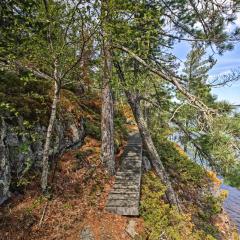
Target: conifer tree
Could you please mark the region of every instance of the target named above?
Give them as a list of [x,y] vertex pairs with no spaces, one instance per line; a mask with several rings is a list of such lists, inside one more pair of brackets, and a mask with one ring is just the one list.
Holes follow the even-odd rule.
[[[83,53],[95,30],[91,28],[91,22],[87,16],[87,6],[80,6],[81,1],[76,5],[66,2],[58,2],[50,0],[48,1],[28,1],[20,2],[10,1],[5,3],[5,9],[2,10],[3,18],[6,29],[3,29],[4,38],[1,38],[1,46],[3,46],[0,53],[2,65],[8,69],[13,69],[17,71],[22,71],[29,72],[38,78],[47,80],[53,83],[53,89],[51,110],[43,151],[42,168],[42,176],[41,185],[44,192],[48,189],[48,173],[49,163],[48,161],[52,135],[56,118],[58,104],[60,100],[60,95],[62,87],[74,81],[79,80],[73,77],[79,74],[80,64],[82,60]],[[89,35],[85,37],[84,27],[87,22],[88,18]],[[15,31],[11,31],[12,27]],[[19,38],[18,42],[15,41]]]
[[212,95],[210,86],[208,83],[208,72],[215,63],[215,61],[207,57],[204,48],[201,46],[194,44],[192,49],[188,56],[183,69],[186,89],[193,94],[210,107],[216,109],[218,113],[216,116],[212,116],[206,124],[204,123],[202,113],[197,110],[180,96],[179,97],[179,102],[176,104],[174,113],[171,119],[173,123],[175,123],[178,128],[179,133],[182,137],[181,139],[186,151],[192,154],[198,163],[202,163],[206,166],[210,167],[219,174],[227,176],[227,175],[231,168],[237,164],[237,154],[239,146],[239,141],[233,133],[239,129],[239,119],[232,114],[232,108],[226,103],[222,102],[218,102],[216,98]]
[[112,77],[112,66],[111,43],[111,33],[109,30],[109,24],[111,23],[112,9],[111,5],[112,1],[110,0],[102,0],[101,3],[101,43],[102,49],[101,47],[102,69],[102,102],[101,125],[101,136],[102,140],[101,147],[101,157],[102,161],[106,167],[107,170],[110,175],[114,175],[115,171],[114,146],[114,124],[113,117],[114,112],[113,105],[114,105],[113,100],[113,95],[111,87]]
[[[176,39],[192,42],[199,42],[206,46],[215,46],[221,55],[226,50],[232,49],[232,45],[229,41],[229,35],[225,32],[225,28],[228,23],[234,19],[224,11],[224,8],[218,7],[216,2],[212,1],[207,3],[203,1],[199,2],[195,1],[147,1],[136,3],[132,5],[128,2],[117,1],[116,8],[119,7],[116,11],[122,13],[115,16],[114,41],[114,45],[116,53],[116,69],[125,89],[126,95],[129,103],[131,107],[145,146],[147,150],[153,165],[164,183],[167,185],[167,194],[171,203],[176,204],[177,200],[164,168],[159,157],[144,119],[141,107],[141,100],[144,98],[142,92],[146,92],[146,88],[142,88],[148,74],[152,78],[147,87],[151,86],[159,78],[173,85],[175,90],[200,112],[203,119],[206,123],[208,116],[215,113],[215,110],[210,108],[210,106],[197,96],[194,91],[189,91],[184,81],[174,68],[176,66],[174,63],[175,58],[170,54],[166,54],[168,48],[172,46]],[[126,79],[130,79],[131,84],[130,91]],[[202,82],[198,88],[198,92],[203,84]],[[206,86],[204,92],[209,91]],[[202,68],[203,74],[205,70]]]

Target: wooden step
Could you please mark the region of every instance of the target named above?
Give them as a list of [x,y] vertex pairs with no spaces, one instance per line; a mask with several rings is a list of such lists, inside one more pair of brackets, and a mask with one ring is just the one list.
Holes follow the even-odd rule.
[[136,190],[128,189],[113,189],[109,195],[109,197],[113,194],[138,194],[139,193],[138,189],[136,192]]
[[137,179],[126,180],[128,179],[122,179],[116,180],[114,184],[117,185],[118,185],[122,184],[127,186],[128,185],[139,185],[140,184],[139,179],[135,178]]
[[137,206],[135,207],[107,207],[106,209],[110,212],[120,215],[127,216],[139,216],[139,207]]
[[135,199],[110,199],[108,202],[108,207],[133,207],[138,206],[139,203],[136,203]]
[[140,196],[139,195],[138,193],[132,193],[130,194],[111,194],[108,199],[109,200],[114,200],[112,199],[118,200],[131,199],[131,200],[136,198]]
[[137,216],[139,215],[139,210],[140,191],[142,159],[142,146],[140,136],[138,133],[131,136],[130,137],[127,145],[124,152],[120,167],[116,174],[115,182],[111,191],[109,194],[108,199],[106,206],[106,210],[113,213],[122,215]]

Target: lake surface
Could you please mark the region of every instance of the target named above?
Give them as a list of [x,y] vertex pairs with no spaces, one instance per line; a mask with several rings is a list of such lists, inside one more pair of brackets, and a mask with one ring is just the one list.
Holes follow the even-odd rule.
[[221,187],[221,189],[229,191],[228,192],[228,196],[224,202],[224,204],[223,206],[226,211],[231,219],[236,225],[238,229],[238,230],[240,234],[240,190],[230,186],[222,184]]

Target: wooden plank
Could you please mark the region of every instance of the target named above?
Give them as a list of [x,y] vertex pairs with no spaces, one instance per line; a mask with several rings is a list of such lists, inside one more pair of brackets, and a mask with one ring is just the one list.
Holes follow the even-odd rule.
[[139,216],[139,207],[137,206],[135,207],[109,207],[107,210],[113,213],[125,216]]
[[109,196],[111,196],[111,194],[135,194],[139,192],[135,190],[131,190],[127,189],[129,190],[123,189],[113,189],[110,194]]
[[130,194],[112,194],[109,196],[109,200],[120,200],[129,199],[133,200],[137,198],[139,194],[137,193],[134,193]]
[[113,190],[117,190],[115,191],[119,190],[134,191],[136,191],[137,192],[139,188],[138,186],[117,186],[115,187],[114,185]]
[[109,195],[108,200],[106,207],[106,210],[116,214],[125,215],[138,216],[139,214],[138,207],[139,209],[140,191],[141,176],[142,158],[142,146],[140,136],[139,134],[134,134],[130,137],[124,153],[122,163],[116,175],[115,182],[113,187]]
[[130,186],[133,185],[135,186],[139,184],[139,180],[137,179],[127,180],[124,179],[120,180],[115,181],[115,183],[113,184],[118,185]]
[[108,207],[114,207],[112,206],[117,207],[135,207],[139,205],[139,203],[134,200],[136,199],[131,200],[133,199],[110,199],[108,202]]
[[116,180],[121,179],[130,180],[134,180],[140,178],[137,176],[138,174],[135,175],[131,174],[122,174],[117,176],[115,177],[117,177]]

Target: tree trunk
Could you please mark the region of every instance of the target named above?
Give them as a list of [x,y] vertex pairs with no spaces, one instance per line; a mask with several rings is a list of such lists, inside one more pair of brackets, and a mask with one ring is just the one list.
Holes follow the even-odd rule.
[[144,145],[148,153],[151,162],[157,174],[160,178],[161,180],[166,186],[167,187],[166,194],[168,200],[171,205],[176,205],[179,209],[180,210],[178,199],[175,192],[172,187],[171,183],[159,156],[147,127],[146,123],[144,119],[143,113],[140,107],[140,102],[137,96],[129,91],[125,91],[127,98],[131,108],[134,115],[135,121],[137,122],[138,128],[142,138],[143,142]]
[[102,105],[101,126],[101,136],[102,140],[101,149],[101,157],[102,161],[106,167],[107,170],[110,175],[114,175],[115,171],[114,149],[114,138],[113,117],[113,104],[112,93],[109,84],[106,84],[103,89],[102,96]]
[[101,138],[102,142],[101,147],[101,159],[110,175],[114,175],[115,171],[114,147],[114,128],[113,117],[114,119],[113,112],[113,99],[112,92],[110,84],[112,76],[112,58],[110,50],[110,44],[109,35],[108,37],[105,30],[109,15],[105,13],[109,11],[108,4],[109,4],[108,0],[103,0],[102,3],[103,25],[102,28],[102,54],[103,68],[102,91],[102,102],[101,125]]
[[55,80],[54,92],[54,96],[51,109],[51,114],[48,126],[47,133],[45,141],[43,153],[42,168],[42,173],[41,184],[42,190],[44,193],[47,189],[48,181],[48,172],[49,164],[48,162],[49,154],[51,139],[53,128],[56,117],[57,105],[59,101],[60,95],[60,86],[58,82],[56,81]]

